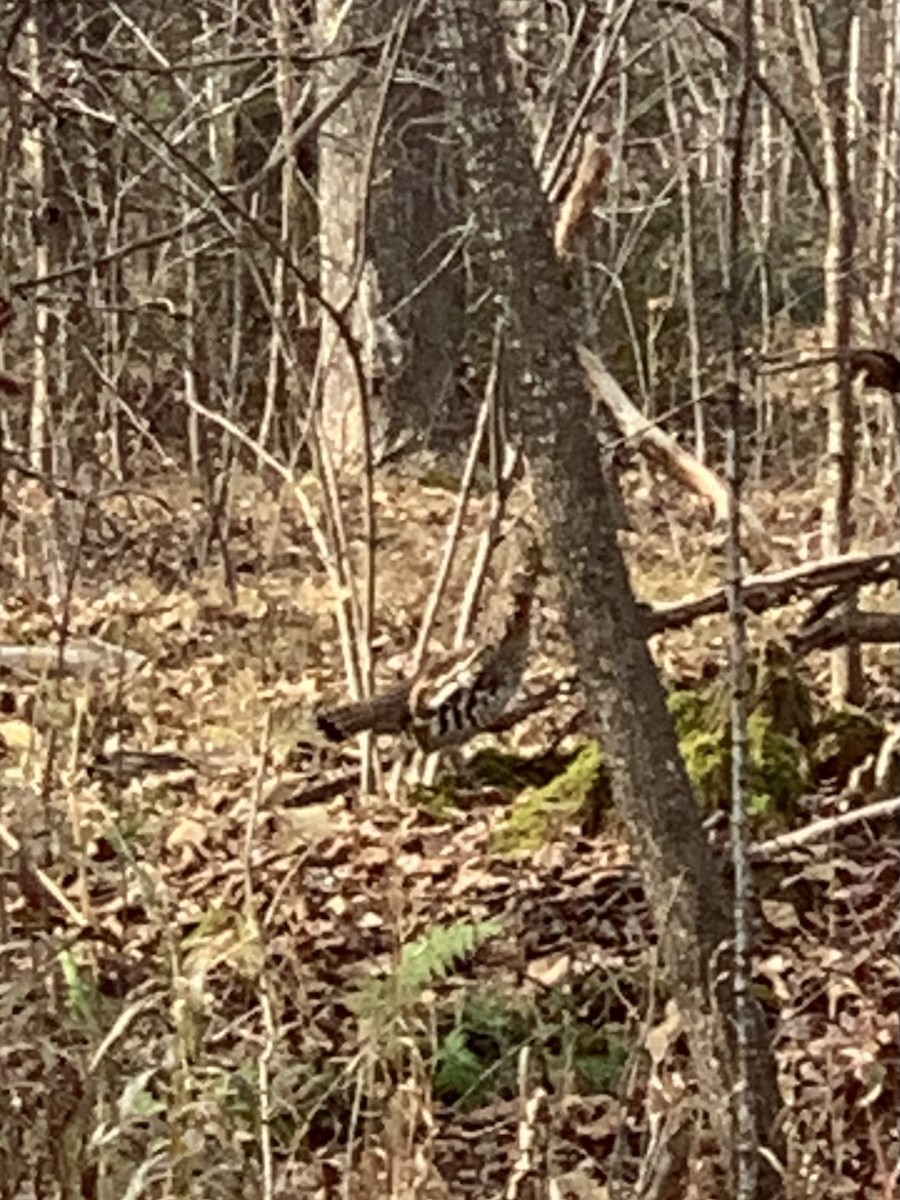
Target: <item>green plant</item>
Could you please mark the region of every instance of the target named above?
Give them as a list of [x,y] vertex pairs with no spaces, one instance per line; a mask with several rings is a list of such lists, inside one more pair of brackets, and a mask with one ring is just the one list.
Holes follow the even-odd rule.
[[[793,661],[771,642],[751,671],[752,682],[748,726],[749,768],[748,772],[749,808],[755,815],[790,819],[811,778],[808,746],[815,737],[809,691],[798,676]],[[672,691],[668,704],[676,723],[682,756],[703,810],[727,807],[731,796],[732,740],[727,688],[720,679],[699,687]]]
[[542,786],[526,791],[513,807],[507,819],[494,835],[495,846],[502,851],[511,852],[532,849],[546,843],[553,835],[554,830],[575,818],[581,818],[594,830],[599,827],[602,816],[612,803],[608,772],[603,762],[602,751],[596,741],[591,741],[580,748],[562,772]]
[[435,1060],[434,1092],[443,1102],[455,1104],[464,1109],[476,1108],[490,1099],[515,1094],[517,1052],[529,1036],[532,1022],[519,996],[511,997],[494,990],[481,989],[466,996],[461,1006],[456,1006],[448,1026],[440,1037]]
[[568,988],[554,988],[536,1000],[484,988],[467,995],[440,1036],[434,1076],[434,1093],[444,1101],[468,1110],[498,1098],[510,1098],[518,1093],[519,1050],[526,1044],[531,1048],[532,1069],[562,1094],[573,1090],[589,1094],[614,1091],[630,1049],[621,1021],[609,1019],[595,1023],[575,1013],[576,1001]]
[[457,921],[450,925],[433,927],[422,937],[402,947],[399,960],[394,970],[384,978],[372,978],[362,981],[355,992],[348,997],[348,1004],[354,1013],[381,1033],[422,999],[425,990],[445,978],[460,961],[468,957],[502,928],[499,922],[492,920],[483,922]]

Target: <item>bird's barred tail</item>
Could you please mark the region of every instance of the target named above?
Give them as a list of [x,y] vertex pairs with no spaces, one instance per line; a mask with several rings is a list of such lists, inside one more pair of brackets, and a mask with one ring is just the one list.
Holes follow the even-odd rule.
[[348,703],[332,709],[319,711],[316,717],[317,727],[330,741],[340,743],[366,731],[381,734],[399,733],[405,729],[410,719],[409,706],[410,685],[405,682],[374,698]]

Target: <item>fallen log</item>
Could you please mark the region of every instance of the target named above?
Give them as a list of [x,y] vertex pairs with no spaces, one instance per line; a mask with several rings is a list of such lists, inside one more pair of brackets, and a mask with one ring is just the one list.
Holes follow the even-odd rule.
[[[854,553],[806,563],[782,571],[746,576],[743,586],[744,602],[749,611],[757,613],[788,604],[801,595],[851,582],[858,586],[900,578],[900,552],[896,550],[889,553],[866,554]],[[677,601],[646,608],[647,632],[651,635],[672,631],[689,625],[702,617],[725,613],[728,605],[726,588],[722,585],[700,597]]]
[[[745,607],[757,614],[789,603],[801,596],[848,583],[858,586],[900,578],[900,552],[865,554],[856,553],[807,563],[781,571],[748,576],[744,581]],[[654,606],[641,604],[647,637],[685,628],[703,617],[727,613],[727,594],[723,585],[703,596]],[[561,693],[569,692],[577,683],[577,676],[570,673],[546,684],[533,693],[524,695],[507,710],[485,726],[484,732],[500,733],[507,732],[528,717],[549,707]],[[788,648],[799,657],[817,648],[827,648],[847,637],[847,626],[841,611],[817,621],[809,630],[803,630],[788,639]],[[900,619],[893,614],[857,612],[854,635],[860,642],[900,642]]]

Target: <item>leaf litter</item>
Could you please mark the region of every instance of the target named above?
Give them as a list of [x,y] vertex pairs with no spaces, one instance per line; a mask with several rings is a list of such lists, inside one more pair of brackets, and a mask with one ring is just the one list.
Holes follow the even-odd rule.
[[[439,812],[378,799],[356,804],[354,758],[313,744],[311,710],[343,688],[330,588],[307,532],[281,500],[248,483],[227,540],[237,587],[227,586],[219,558],[201,566],[197,511],[170,495],[169,509],[148,505],[89,538],[66,617],[69,635],[144,655],[146,665],[109,663],[89,677],[4,665],[0,817],[5,831],[0,1010],[5,1032],[2,1065],[10,1102],[0,1138],[0,1173],[8,1192],[44,1172],[87,1180],[99,1169],[135,1194],[208,1196],[244,1194],[260,1178],[260,1117],[265,1110],[277,1196],[382,1193],[399,1156],[428,1160],[415,1195],[499,1196],[510,1177],[525,1100],[541,1076],[551,1082],[550,1133],[558,1194],[602,1195],[613,1163],[626,1190],[647,1137],[644,1110],[650,1079],[635,1057],[600,1085],[611,1049],[582,1051],[561,1030],[612,1030],[636,1048],[656,990],[655,943],[638,876],[615,832],[585,840],[572,826],[527,860],[497,853],[492,836],[510,798],[495,789],[474,790]],[[800,855],[761,903],[758,982],[777,1004],[776,1043],[798,1180],[853,1181],[855,1197],[884,1196],[897,1161],[893,1122],[900,1095],[897,938],[900,859],[896,839],[851,829],[830,845],[826,862]],[[453,497],[386,483],[381,490],[383,552],[375,642],[390,679],[409,654]],[[43,598],[40,575],[19,575],[3,599],[7,640],[52,645],[61,609]],[[398,979],[405,947],[427,942],[445,930],[421,992],[362,1020],[357,1003],[370,981]],[[435,1094],[435,1066],[464,1029],[471,1047],[494,1038],[504,1053],[462,1092]],[[648,1040],[669,1106],[683,1103],[684,1051],[675,1030]],[[550,597],[533,673],[546,678],[572,668]],[[540,714],[505,738],[509,745],[546,746],[572,719],[566,712]],[[697,668],[697,637],[683,632],[661,642],[663,658]],[[436,641],[449,648],[463,575],[455,581]],[[23,541],[39,537],[43,511],[22,506]],[[655,570],[644,534],[633,565],[639,583]],[[74,1132],[52,1164],[45,1149],[66,1123]],[[657,555],[671,524],[655,520]]]

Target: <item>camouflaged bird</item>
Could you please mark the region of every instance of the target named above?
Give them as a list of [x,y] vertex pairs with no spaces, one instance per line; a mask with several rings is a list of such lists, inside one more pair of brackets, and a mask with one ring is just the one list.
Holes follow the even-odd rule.
[[410,732],[423,750],[430,751],[458,746],[487,728],[504,712],[519,688],[529,652],[532,610],[536,585],[542,571],[537,551],[531,550],[523,567],[512,580],[513,606],[502,636],[497,642],[467,652],[446,656],[425,666],[415,679],[403,681],[375,697],[320,711],[316,718],[318,727],[331,741],[341,742],[367,730],[377,734]]

